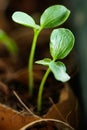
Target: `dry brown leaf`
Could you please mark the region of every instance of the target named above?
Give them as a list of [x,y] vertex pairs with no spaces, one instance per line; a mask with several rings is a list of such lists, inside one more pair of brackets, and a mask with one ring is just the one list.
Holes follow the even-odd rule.
[[[70,87],[71,86],[66,85],[65,88],[64,87],[60,95],[60,98],[57,104],[53,104],[53,106],[49,109],[48,113],[43,117],[45,118],[51,118],[63,121],[69,123],[72,127],[76,128],[78,124],[78,105],[77,100]],[[65,96],[65,100],[64,98]]]
[[1,104],[0,105],[0,130],[18,130],[25,125],[32,122],[33,121],[38,120],[38,118],[31,115],[22,115],[22,114],[7,107]]

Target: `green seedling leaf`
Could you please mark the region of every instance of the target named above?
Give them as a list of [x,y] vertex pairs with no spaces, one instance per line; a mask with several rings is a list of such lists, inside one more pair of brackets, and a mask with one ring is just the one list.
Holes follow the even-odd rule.
[[50,43],[50,51],[51,55],[54,60],[61,59],[65,58],[70,52],[72,49],[74,45],[74,41],[75,41],[73,33],[69,30],[68,29],[60,28],[58,29],[54,29],[52,33],[51,32]]
[[42,27],[43,28],[52,28],[60,25],[66,21],[70,14],[70,12],[65,6],[59,5],[54,5],[50,7],[45,10],[41,16],[40,20],[40,24]]
[[65,82],[69,80],[70,78],[70,76],[66,73],[66,69],[65,65],[61,62],[57,61],[59,62],[56,62],[52,61],[51,63],[50,61],[49,67],[50,69],[53,73],[55,78],[60,81],[63,82]]
[[17,54],[18,52],[18,48],[14,40],[8,36],[7,35],[4,31],[0,29],[0,42],[4,44],[7,48],[10,53],[13,54]]
[[35,28],[36,28],[36,25],[34,19],[29,15],[25,13],[20,11],[17,11],[13,13],[12,18],[14,22],[15,20],[15,22],[28,27]]
[[44,58],[43,60],[36,61],[35,63],[47,66],[49,66],[49,64],[51,61],[52,60],[48,58]]

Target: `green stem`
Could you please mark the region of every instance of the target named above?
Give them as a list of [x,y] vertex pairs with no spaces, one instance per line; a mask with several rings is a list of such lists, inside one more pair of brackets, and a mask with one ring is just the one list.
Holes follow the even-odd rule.
[[29,59],[28,67],[29,79],[29,91],[31,97],[33,93],[34,82],[33,75],[33,67],[34,57],[36,45],[37,39],[39,34],[41,30],[41,29],[40,27],[37,31],[35,28],[34,32],[34,36],[31,49]]
[[48,76],[50,72],[50,68],[48,68],[41,82],[38,95],[37,106],[37,110],[40,111],[41,110],[42,100],[42,94],[44,85]]

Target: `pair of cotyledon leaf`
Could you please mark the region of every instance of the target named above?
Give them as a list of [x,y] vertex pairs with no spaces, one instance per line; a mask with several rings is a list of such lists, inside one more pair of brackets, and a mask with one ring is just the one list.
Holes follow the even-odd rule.
[[50,39],[50,53],[52,57],[52,60],[48,58],[42,59],[44,60],[36,61],[36,63],[44,65],[49,66],[50,69],[53,73],[56,79],[60,81],[65,82],[69,80],[70,78],[70,77],[66,72],[66,68],[64,64],[62,62],[58,61],[57,60],[65,58],[69,53],[71,50],[74,44],[74,37],[71,31],[67,29],[61,28],[57,29],[56,29],[52,31]]
[[59,5],[56,5],[52,6],[46,9],[43,13],[40,18],[40,26],[36,24],[33,18],[29,15],[23,12],[18,11],[13,14],[12,17],[13,20],[18,23],[28,27],[35,28],[35,29],[40,27],[43,28],[52,28],[60,25],[65,22],[68,17],[70,13],[70,12],[65,6]]
[[[70,79],[70,77],[66,72],[66,68],[64,64],[61,62],[57,60],[62,59],[66,57],[72,49],[74,45],[74,36],[70,30],[62,28],[58,28],[60,29],[54,29],[51,34],[50,39],[50,53],[52,57],[52,60],[48,58],[42,59],[44,60],[36,61],[36,63],[44,65],[49,66],[50,69],[53,73],[56,79],[60,81],[64,82]],[[70,11],[65,7],[61,5],[55,5],[46,9],[43,13],[40,18],[40,25],[37,25],[32,17],[27,14],[23,12],[18,11],[13,14],[12,19],[16,22],[25,26],[30,27],[34,29],[41,30],[44,28],[52,28],[60,25],[65,22],[68,17],[69,17]]]

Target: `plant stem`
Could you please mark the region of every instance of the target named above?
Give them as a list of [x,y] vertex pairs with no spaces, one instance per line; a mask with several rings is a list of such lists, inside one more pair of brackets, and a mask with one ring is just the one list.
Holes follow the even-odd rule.
[[37,29],[35,29],[34,32],[34,36],[31,49],[29,58],[28,67],[29,81],[29,92],[31,97],[32,97],[34,84],[33,73],[33,67],[34,57],[36,45],[37,39],[39,34],[41,30],[41,28]]
[[50,68],[48,68],[41,82],[38,95],[37,106],[37,110],[40,111],[41,110],[42,100],[42,94],[44,85],[48,76],[50,72]]

